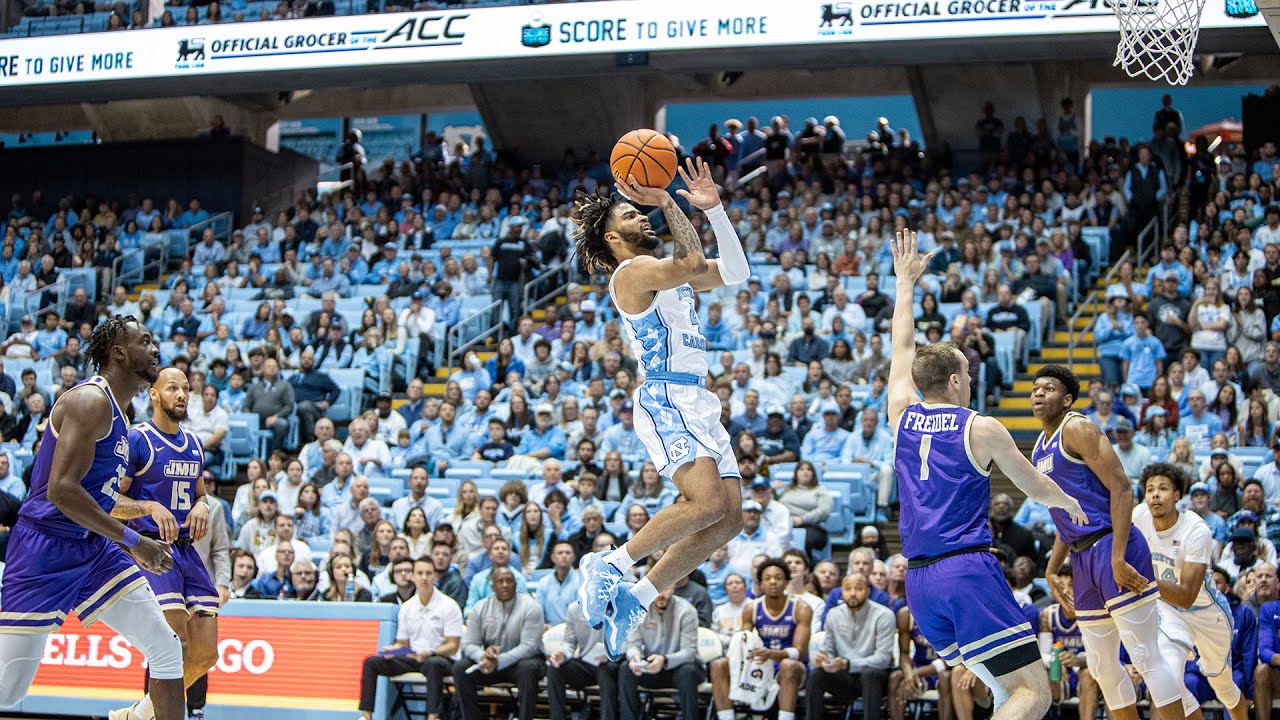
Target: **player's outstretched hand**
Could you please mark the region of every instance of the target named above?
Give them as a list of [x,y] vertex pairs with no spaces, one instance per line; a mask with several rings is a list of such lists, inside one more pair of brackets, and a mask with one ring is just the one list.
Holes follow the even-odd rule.
[[168,545],[147,537],[142,537],[134,547],[129,549],[132,555],[142,568],[154,574],[163,574],[169,571],[173,565],[173,559]]
[[191,539],[197,541],[201,540],[207,535],[209,522],[209,507],[206,502],[200,501],[196,501],[193,505],[182,528],[186,528]]
[[670,199],[670,195],[665,189],[648,187],[640,184],[634,175],[628,175],[627,182],[615,181],[615,187],[622,196],[633,203],[639,205],[660,207]]
[[1075,498],[1068,496],[1067,500],[1070,504],[1063,504],[1062,509],[1066,511],[1074,524],[1084,527],[1088,525],[1088,518],[1080,504]]
[[687,189],[680,189],[676,191],[678,195],[685,198],[690,204],[704,212],[720,205],[721,201],[719,190],[714,182],[710,168],[705,161],[700,158],[686,158],[687,172],[685,167],[677,167],[679,174],[686,184]]
[[896,232],[895,238],[892,242],[893,260],[895,274],[898,278],[908,280],[914,284],[927,269],[934,253],[921,256],[918,251],[918,245],[917,234],[913,231],[903,229]]
[[1138,594],[1146,590],[1151,582],[1123,559],[1113,559],[1112,566],[1117,586]]
[[160,538],[164,543],[174,543],[179,537],[179,528],[175,518],[165,506],[157,502],[152,501],[149,505],[149,515],[156,524]]

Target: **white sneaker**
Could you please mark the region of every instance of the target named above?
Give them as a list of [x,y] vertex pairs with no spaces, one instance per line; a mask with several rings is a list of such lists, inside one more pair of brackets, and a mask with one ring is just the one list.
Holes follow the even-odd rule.
[[124,709],[110,710],[108,717],[109,720],[139,720],[139,718],[135,712],[136,703]]

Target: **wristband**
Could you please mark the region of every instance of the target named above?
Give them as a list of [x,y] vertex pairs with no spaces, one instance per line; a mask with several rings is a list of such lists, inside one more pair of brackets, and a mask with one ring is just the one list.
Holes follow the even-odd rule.
[[799,654],[797,649],[793,647],[785,648],[785,651],[788,657],[793,660],[799,660]]
[[140,542],[141,536],[131,528],[126,527],[123,532],[121,540],[121,544],[128,548],[135,547]]
[[933,668],[935,669],[936,673],[940,674],[944,671],[946,666],[944,661],[940,659],[935,659],[932,663]]

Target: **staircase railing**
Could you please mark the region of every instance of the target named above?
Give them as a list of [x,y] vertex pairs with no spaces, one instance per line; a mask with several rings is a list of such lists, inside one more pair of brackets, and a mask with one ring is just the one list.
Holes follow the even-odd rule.
[[[1126,249],[1124,253],[1103,278],[1101,290],[1097,287],[1092,288],[1086,297],[1077,307],[1075,312],[1068,320],[1069,341],[1068,346],[1067,363],[1074,371],[1075,359],[1075,349],[1082,341],[1085,334],[1092,332],[1097,320],[1097,314],[1082,328],[1077,328],[1077,320],[1101,298],[1105,296],[1106,290],[1121,265],[1130,260],[1131,250]],[[1097,346],[1093,343],[1093,361],[1097,362]]]
[[[460,367],[466,352],[482,343],[499,332],[502,326],[500,310],[504,301],[500,298],[464,317],[460,318],[457,324],[448,328],[445,334],[444,360],[447,367]],[[463,343],[463,332],[470,327],[474,327],[477,323],[485,323],[484,329]],[[496,317],[497,321],[492,320]]]
[[[524,285],[522,296],[522,307],[526,312],[530,309],[540,305],[564,291],[573,280],[573,266],[576,262],[576,257],[572,256],[550,268],[545,268],[538,277],[534,278]],[[540,296],[534,297],[539,287],[545,287],[549,285],[552,287]]]

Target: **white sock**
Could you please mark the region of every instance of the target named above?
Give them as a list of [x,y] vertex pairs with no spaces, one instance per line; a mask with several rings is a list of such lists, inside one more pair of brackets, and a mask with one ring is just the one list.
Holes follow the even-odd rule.
[[795,713],[786,711],[778,711],[778,720],[795,720]]
[[149,693],[134,707],[134,714],[142,720],[155,720],[155,713]]
[[643,607],[647,610],[659,594],[659,592],[651,581],[647,577],[642,579],[632,587],[631,593]]
[[729,710],[719,711],[717,713],[717,720],[735,720],[735,713],[733,709]]
[[604,558],[604,561],[612,565],[624,574],[638,563],[630,555],[625,544],[608,553]]

